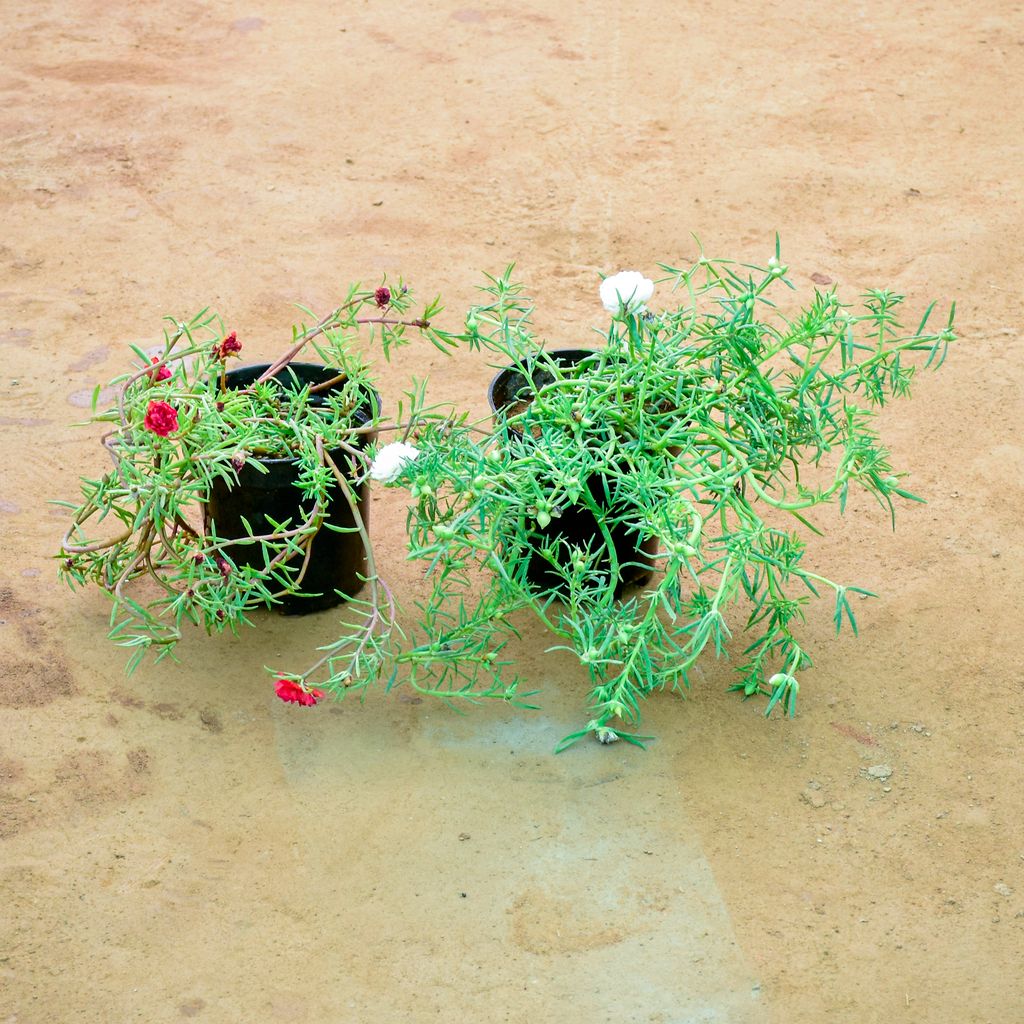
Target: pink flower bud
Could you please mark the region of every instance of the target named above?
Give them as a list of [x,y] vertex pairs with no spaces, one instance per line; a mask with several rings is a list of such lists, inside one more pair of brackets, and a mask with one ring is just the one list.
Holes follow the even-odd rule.
[[[149,380],[153,383],[158,383],[171,377],[171,369],[165,364],[161,364],[159,367],[148,371]],[[150,362],[156,367],[160,362],[159,358],[153,357]]]
[[237,339],[236,332],[231,332],[218,344],[214,345],[213,350],[214,357],[223,361],[230,355],[236,355],[241,352],[242,345]]

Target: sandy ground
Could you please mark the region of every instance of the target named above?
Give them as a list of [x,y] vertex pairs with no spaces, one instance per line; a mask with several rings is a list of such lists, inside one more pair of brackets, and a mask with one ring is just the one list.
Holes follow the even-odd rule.
[[[0,4],[0,429],[3,440],[0,714],[0,1021],[10,1024],[143,1021],[804,1022],[1009,1022],[1024,1019],[1023,666],[1019,646],[1024,494],[1020,234],[1024,21],[1019,4],[865,0],[853,5],[654,2],[639,10],[597,0],[512,6],[375,3],[8,1]],[[895,535],[875,506],[861,499],[813,552],[819,570],[881,594],[860,606],[861,638],[833,640],[829,608],[818,608],[803,633],[816,656],[795,721],[771,720],[725,693],[730,666],[708,660],[691,701],[661,697],[648,705],[649,751],[584,745],[553,758],[553,742],[579,723],[585,679],[531,627],[521,650],[523,673],[544,689],[541,712],[481,711],[465,718],[397,695],[303,711],[277,703],[262,665],[295,660],[331,634],[331,613],[298,621],[269,617],[243,638],[186,642],[181,666],[145,667],[126,681],[120,653],[105,641],[105,600],[59,587],[52,560],[64,518],[46,499],[74,496],[78,474],[102,470],[96,428],[76,429],[94,385],[122,370],[128,341],[153,339],[162,316],[215,306],[256,356],[278,351],[298,300],[326,311],[350,281],[392,272],[464,309],[482,272],[515,260],[540,301],[539,322],[554,344],[575,345],[599,318],[597,274],[693,256],[692,232],[715,254],[765,260],[777,229],[802,295],[824,274],[849,298],[874,285],[906,291],[916,312],[931,298],[958,298],[963,341],[940,374],[919,379],[914,400],[885,414],[886,439],[929,504],[904,509]],[[484,410],[485,362],[444,365],[419,351],[383,375],[385,395],[430,361],[438,395]],[[385,571],[408,600],[418,583],[402,555],[402,495],[386,492],[373,507]],[[886,783],[864,777],[877,764],[893,769]]]

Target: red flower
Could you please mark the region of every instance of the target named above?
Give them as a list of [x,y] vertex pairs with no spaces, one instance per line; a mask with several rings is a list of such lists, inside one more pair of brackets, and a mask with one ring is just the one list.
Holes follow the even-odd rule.
[[[148,371],[148,375],[152,383],[157,383],[170,378],[172,374],[170,368],[165,364],[161,364],[159,368]],[[154,366],[160,362],[159,358],[154,357],[150,360]]]
[[382,287],[377,288],[374,294],[375,300],[378,306],[383,309],[385,307],[391,302],[391,291],[386,287],[382,286]]
[[293,702],[303,706],[312,706],[317,704],[325,695],[323,691],[316,689],[307,690],[293,681],[283,678],[277,678],[275,685],[275,690],[278,697],[285,702]]
[[214,357],[223,361],[230,355],[236,355],[241,352],[242,345],[237,339],[236,332],[231,332],[218,344],[214,345],[213,350]]
[[148,406],[144,421],[145,428],[163,437],[167,436],[178,429],[178,414],[174,407],[163,401],[151,401]]

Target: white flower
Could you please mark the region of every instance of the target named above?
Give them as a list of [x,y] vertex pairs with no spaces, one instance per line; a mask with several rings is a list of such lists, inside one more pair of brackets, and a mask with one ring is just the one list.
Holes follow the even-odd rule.
[[603,280],[600,286],[600,298],[606,310],[617,314],[624,306],[627,312],[640,312],[653,293],[655,284],[637,271],[622,271]]
[[396,480],[406,466],[415,460],[420,453],[418,448],[403,442],[396,442],[387,445],[379,450],[370,468],[369,475],[375,480],[386,483],[390,483]]

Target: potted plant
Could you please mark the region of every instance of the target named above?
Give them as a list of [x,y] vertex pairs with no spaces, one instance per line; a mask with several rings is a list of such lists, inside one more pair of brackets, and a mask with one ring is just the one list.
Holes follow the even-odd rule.
[[[79,502],[61,502],[71,510],[71,524],[62,541],[60,573],[70,585],[96,584],[112,598],[111,639],[133,650],[129,671],[151,650],[159,659],[173,653],[186,621],[212,632],[239,628],[253,609],[271,606],[290,614],[319,610],[354,597],[367,582],[378,605],[376,569],[367,529],[366,481],[377,436],[399,428],[382,420],[380,400],[358,342],[367,331],[388,357],[412,328],[446,351],[454,339],[430,324],[440,307],[437,299],[413,318],[408,288],[384,284],[372,290],[352,286],[342,304],[311,326],[294,327],[290,345],[273,363],[228,370],[228,359],[240,356],[242,342],[206,309],[186,322],[169,318],[162,342],[153,352],[133,347],[139,364],[113,381],[114,404],[93,419],[109,426],[101,441],[113,465],[104,475],[83,479]],[[278,696],[302,704],[314,704],[321,694],[284,674],[277,681]],[[423,413],[421,395],[413,392],[408,413],[412,423]],[[320,362],[297,362],[299,355],[313,351]]]
[[688,268],[659,265],[671,298],[650,309],[655,283],[638,273],[625,272],[603,280],[599,292],[610,319],[590,351],[546,352],[531,328],[532,305],[508,272],[487,282],[487,301],[468,311],[465,336],[471,346],[492,352],[501,371],[491,387],[492,421],[424,422],[414,433],[412,450],[387,481],[410,490],[410,555],[425,562],[430,590],[422,606],[420,655],[407,659],[413,681],[423,671],[451,671],[447,695],[484,692],[521,701],[511,663],[499,655],[522,610],[533,612],[552,634],[552,648],[574,651],[591,679],[588,721],[563,746],[591,733],[602,742],[643,740],[634,732],[643,699],[657,689],[688,690],[692,670],[706,649],[724,655],[732,632],[726,614],[741,603],[747,632],[732,688],[746,698],[764,694],[767,714],[780,705],[792,715],[799,687],[797,676],[812,663],[796,632],[809,597],[833,593],[837,631],[845,621],[857,631],[849,596],[869,591],[830,580],[811,569],[805,557],[815,507],[836,501],[843,510],[851,487],[865,488],[893,517],[897,499],[921,500],[905,488],[874,428],[875,412],[892,398],[907,395],[918,363],[938,368],[953,340],[953,309],[938,329],[929,329],[934,302],[911,332],[898,321],[903,297],[887,290],[869,291],[856,309],[833,290],[819,292],[789,313],[776,304],[779,289],[793,288],[777,245],[765,267],[700,257]]

